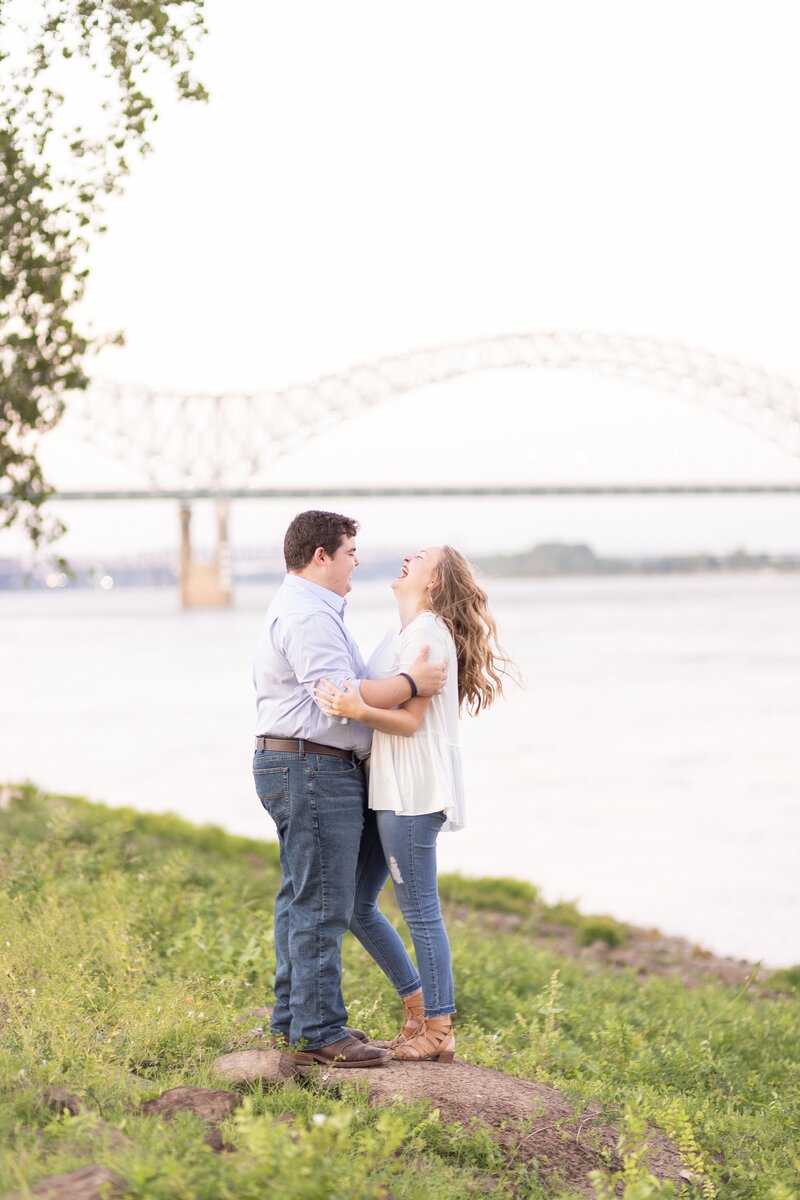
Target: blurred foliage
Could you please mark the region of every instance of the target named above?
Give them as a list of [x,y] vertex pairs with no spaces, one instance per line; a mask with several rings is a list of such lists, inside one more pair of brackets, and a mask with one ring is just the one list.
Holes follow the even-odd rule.
[[[204,32],[202,0],[0,0],[0,500],[3,510],[0,528],[20,523],[36,547],[55,541],[64,527],[42,507],[50,492],[36,453],[40,436],[55,426],[62,414],[66,392],[87,387],[86,356],[111,340],[76,325],[75,312],[88,280],[87,253],[91,237],[101,232],[107,198],[121,191],[132,157],[149,151],[149,133],[158,116],[153,94],[164,75],[183,100],[206,100],[207,94],[190,72],[197,44]],[[155,80],[146,78],[158,66]]]
[[780,991],[794,992],[800,994],[800,965],[794,965],[794,966],[778,970],[772,973],[769,979],[769,984],[770,988]]
[[459,904],[480,910],[488,910],[527,917],[534,913],[539,890],[530,883],[510,878],[466,877],[456,873],[440,875],[439,888],[441,900],[453,905]]
[[625,939],[625,928],[612,917],[603,915],[595,915],[583,918],[579,927],[578,934],[579,945],[588,946],[600,941],[605,943],[612,948],[621,945]]

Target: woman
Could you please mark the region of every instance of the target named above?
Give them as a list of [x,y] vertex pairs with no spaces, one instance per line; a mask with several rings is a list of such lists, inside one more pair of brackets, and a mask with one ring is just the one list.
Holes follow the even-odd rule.
[[[332,715],[363,721],[375,731],[369,770],[369,805],[358,864],[355,903],[351,929],[385,972],[402,998],[404,1019],[401,1030],[391,1044],[396,1060],[452,1062],[455,1046],[451,1020],[455,1009],[450,949],[440,910],[436,872],[436,842],[439,831],[460,829],[464,823],[463,787],[457,721],[462,707],[475,715],[502,694],[502,676],[510,665],[497,644],[495,623],[488,609],[486,593],[477,584],[467,559],[452,547],[431,547],[405,559],[399,576],[392,582],[402,628],[387,635],[368,663],[367,676],[379,679],[407,671],[423,644],[430,646],[429,661],[447,660],[448,672],[444,692],[429,699],[415,696],[398,709],[382,710],[367,706],[348,683],[342,691],[325,680],[316,694],[321,706]],[[377,898],[389,875],[416,951],[417,971],[395,929],[377,908]]]

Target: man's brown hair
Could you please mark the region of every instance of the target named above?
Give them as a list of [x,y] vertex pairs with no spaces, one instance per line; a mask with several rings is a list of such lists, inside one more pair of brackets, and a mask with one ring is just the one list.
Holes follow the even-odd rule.
[[341,544],[344,537],[355,537],[359,527],[358,521],[341,514],[318,510],[308,510],[297,515],[287,529],[284,541],[284,555],[287,572],[301,570],[311,561],[317,548],[322,547],[331,558]]

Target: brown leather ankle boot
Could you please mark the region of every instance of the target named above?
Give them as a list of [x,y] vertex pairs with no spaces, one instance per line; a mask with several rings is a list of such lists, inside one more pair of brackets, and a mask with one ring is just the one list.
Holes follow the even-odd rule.
[[401,997],[403,1006],[403,1023],[401,1029],[394,1039],[390,1043],[388,1047],[392,1050],[420,1031],[424,1015],[424,1004],[422,988],[418,988],[414,993]]
[[423,1017],[422,1027],[416,1035],[405,1040],[392,1050],[392,1057],[397,1060],[410,1061],[437,1061],[443,1063],[449,1063],[453,1061],[455,1049],[455,1040],[452,1030],[452,1020],[450,1015],[435,1017]]

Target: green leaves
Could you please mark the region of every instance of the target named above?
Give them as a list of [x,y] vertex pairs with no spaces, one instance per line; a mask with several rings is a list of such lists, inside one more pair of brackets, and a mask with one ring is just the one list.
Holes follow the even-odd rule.
[[[84,294],[88,273],[85,260],[90,238],[102,234],[104,200],[120,191],[132,157],[148,151],[148,131],[158,115],[144,76],[158,65],[183,99],[204,101],[208,95],[189,69],[203,32],[203,1],[121,3],[117,0],[42,0],[36,7],[18,0],[0,0],[0,26],[14,23],[13,48],[0,51],[3,72],[0,78],[0,528],[21,522],[35,546],[47,544],[64,532],[60,522],[42,508],[52,491],[44,479],[37,455],[39,438],[58,424],[68,392],[87,387],[86,357],[107,341],[77,328],[71,317]],[[70,119],[70,95],[79,94],[87,69],[105,81],[105,99],[93,113],[89,130]]]

